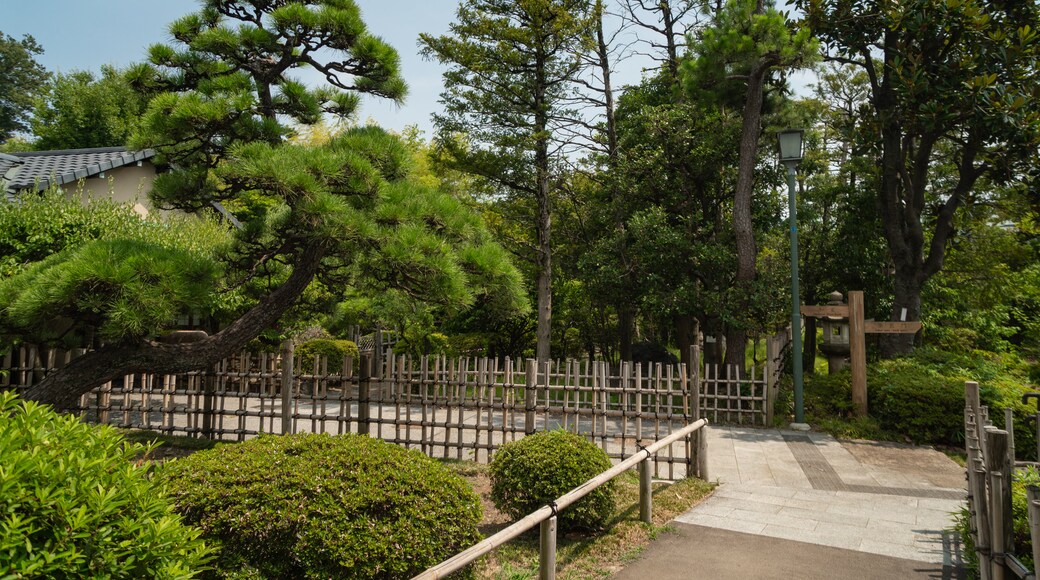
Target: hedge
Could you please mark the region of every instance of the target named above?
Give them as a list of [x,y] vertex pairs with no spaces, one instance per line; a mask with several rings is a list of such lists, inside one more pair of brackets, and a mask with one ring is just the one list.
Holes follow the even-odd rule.
[[295,578],[399,578],[411,576],[472,545],[480,538],[476,527],[481,519],[481,501],[464,480],[425,455],[376,439],[355,435],[302,434],[287,436],[264,436],[238,444],[221,445],[166,464],[161,475],[172,490],[177,509],[220,547],[219,573],[226,577]]

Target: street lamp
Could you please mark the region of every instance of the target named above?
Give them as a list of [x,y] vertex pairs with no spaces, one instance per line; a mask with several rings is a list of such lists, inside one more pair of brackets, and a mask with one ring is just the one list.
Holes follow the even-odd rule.
[[805,423],[804,412],[802,347],[802,341],[799,288],[797,230],[796,179],[796,167],[803,157],[803,129],[787,129],[778,133],[779,149],[779,160],[787,169],[789,216],[791,247],[791,283],[792,305],[791,313],[793,374],[795,397],[795,421],[790,427],[806,431],[809,426]]

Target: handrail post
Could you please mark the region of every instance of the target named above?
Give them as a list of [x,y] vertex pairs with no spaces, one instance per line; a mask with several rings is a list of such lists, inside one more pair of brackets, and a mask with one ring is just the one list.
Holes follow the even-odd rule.
[[652,524],[652,482],[651,455],[647,452],[647,458],[638,464],[640,484],[639,489],[640,511],[640,520],[645,523]]
[[540,549],[539,576],[540,580],[555,580],[556,555],[557,516],[554,515],[540,523]]
[[697,476],[704,481],[709,481],[708,452],[708,433],[707,429],[700,429],[697,433]]

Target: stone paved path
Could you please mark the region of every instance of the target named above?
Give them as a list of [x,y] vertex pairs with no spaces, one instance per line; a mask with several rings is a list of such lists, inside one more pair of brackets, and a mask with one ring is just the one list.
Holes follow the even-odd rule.
[[952,513],[962,509],[965,494],[963,470],[946,456],[934,450],[868,442],[840,442],[826,434],[722,426],[709,429],[709,477],[721,483],[714,495],[676,520],[683,523],[950,566],[961,564],[959,545],[954,534],[947,530],[952,524]]

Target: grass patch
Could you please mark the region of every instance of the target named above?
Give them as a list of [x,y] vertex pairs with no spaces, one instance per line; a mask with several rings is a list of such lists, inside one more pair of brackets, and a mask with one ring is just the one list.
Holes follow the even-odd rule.
[[[557,537],[557,577],[563,579],[609,578],[638,555],[657,536],[668,529],[668,523],[675,517],[691,508],[710,494],[715,485],[693,478],[670,483],[654,483],[653,524],[645,524],[639,521],[639,487],[637,474],[632,470],[617,477],[618,491],[617,509],[603,530],[597,533],[569,533]],[[498,548],[477,563],[476,575],[478,579],[519,580],[538,577],[538,528],[530,532]],[[479,480],[486,479],[485,466],[470,467],[464,462],[453,462],[450,466],[469,480],[486,501],[484,490],[491,486]],[[480,531],[488,536],[512,523],[485,501],[485,524]]]

